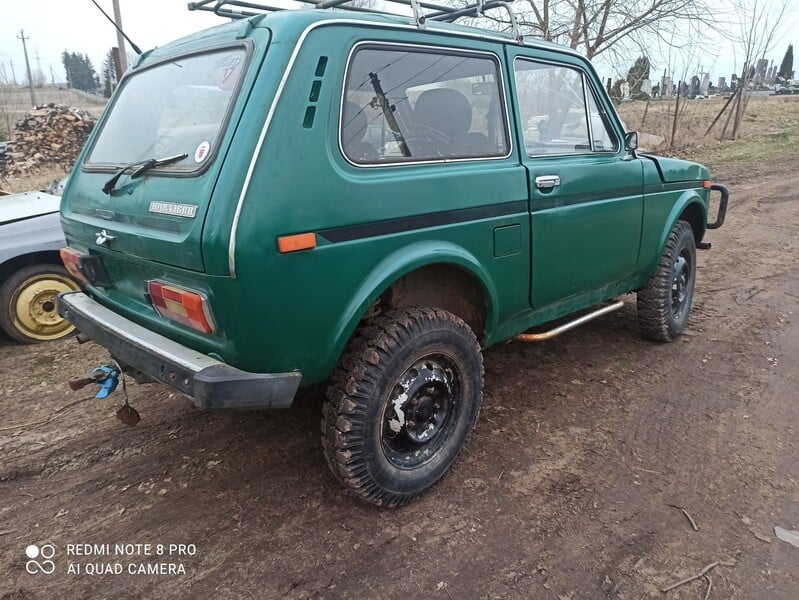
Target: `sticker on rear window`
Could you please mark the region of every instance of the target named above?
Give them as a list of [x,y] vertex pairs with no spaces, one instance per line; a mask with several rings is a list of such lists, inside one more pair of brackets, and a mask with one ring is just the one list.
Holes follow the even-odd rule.
[[199,163],[203,162],[209,153],[210,147],[210,143],[207,141],[202,141],[198,146],[195,151],[194,156],[195,163]]

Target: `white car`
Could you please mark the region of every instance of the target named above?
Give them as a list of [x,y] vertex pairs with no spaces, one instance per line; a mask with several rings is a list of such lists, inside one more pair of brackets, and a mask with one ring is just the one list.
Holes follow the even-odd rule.
[[59,249],[66,245],[61,227],[59,214],[60,196],[42,191],[0,196],[0,328],[12,339],[21,343],[34,343],[61,338],[75,330],[72,325],[58,315],[56,308],[57,295],[62,292],[79,290],[79,286],[61,264]]

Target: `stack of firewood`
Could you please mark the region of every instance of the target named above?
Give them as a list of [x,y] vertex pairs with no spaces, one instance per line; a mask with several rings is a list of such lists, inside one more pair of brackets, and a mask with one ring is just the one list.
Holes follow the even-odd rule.
[[6,170],[2,175],[15,177],[50,166],[58,166],[67,170],[72,167],[96,121],[93,117],[86,112],[66,105],[51,103],[34,109],[21,121],[16,126],[8,146]]

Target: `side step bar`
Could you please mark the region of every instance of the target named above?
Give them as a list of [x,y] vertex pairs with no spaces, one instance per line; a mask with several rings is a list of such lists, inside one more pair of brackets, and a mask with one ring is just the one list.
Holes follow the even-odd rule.
[[515,336],[514,340],[525,342],[539,342],[548,340],[601,316],[621,309],[624,305],[623,300],[618,300],[610,304],[605,305],[591,312],[546,332],[538,333],[526,333]]

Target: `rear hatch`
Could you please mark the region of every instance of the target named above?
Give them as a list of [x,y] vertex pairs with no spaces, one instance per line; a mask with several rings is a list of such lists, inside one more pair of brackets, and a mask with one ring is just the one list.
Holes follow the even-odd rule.
[[65,192],[62,208],[62,223],[70,245],[96,247],[99,232],[104,232],[103,252],[113,255],[124,255],[195,271],[205,271],[202,249],[202,231],[221,163],[232,138],[243,103],[236,100],[245,93],[252,77],[247,77],[249,65],[262,57],[268,42],[268,32],[262,28],[257,34],[264,38],[257,45],[242,39],[242,24],[236,22],[154,51],[124,80],[98,125]]

